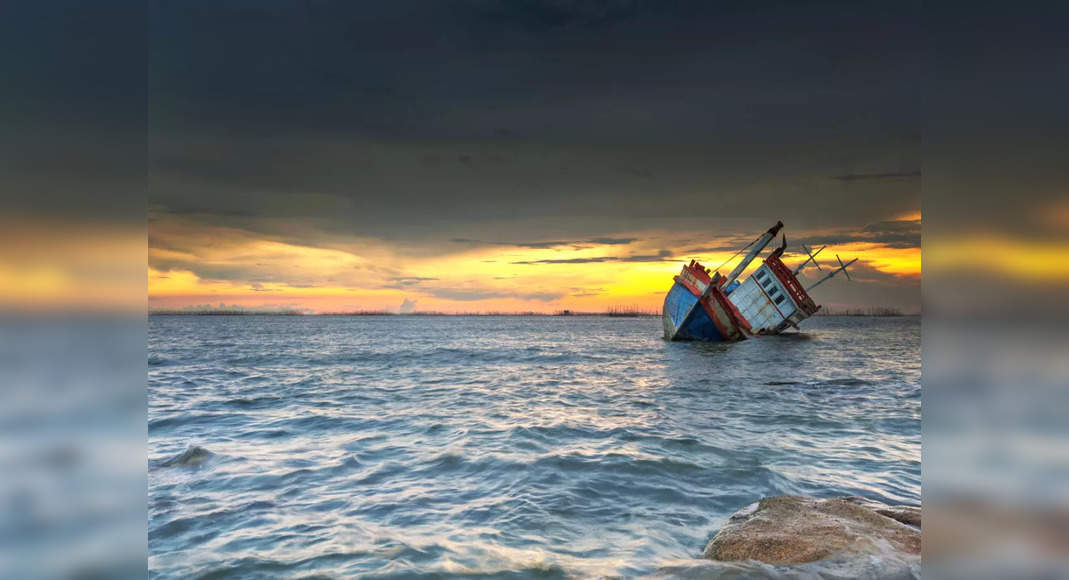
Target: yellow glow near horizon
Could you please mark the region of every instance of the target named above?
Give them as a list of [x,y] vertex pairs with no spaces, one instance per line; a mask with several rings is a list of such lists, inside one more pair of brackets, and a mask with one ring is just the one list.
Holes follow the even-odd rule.
[[[408,286],[384,287],[379,280],[362,286],[363,280],[355,279],[306,287],[279,282],[248,282],[202,280],[189,270],[148,270],[148,292],[154,307],[177,307],[219,303],[250,305],[287,305],[329,311],[396,309],[404,298],[418,300],[418,309],[444,312],[533,311],[550,312],[562,309],[600,311],[615,307],[657,310],[674,273],[691,257],[666,257],[664,261],[637,262],[617,261],[593,261],[577,263],[522,263],[621,256],[640,250],[599,247],[565,251],[517,248],[486,248],[419,260],[408,260],[400,277],[433,279],[431,289],[418,283]],[[215,268],[251,259],[262,261],[271,256],[280,262],[280,270],[291,272],[299,267],[301,277],[327,279],[341,267],[366,263],[362,258],[338,251],[295,247],[274,242],[246,245],[231,258],[210,261]],[[823,255],[859,256],[874,269],[897,276],[920,276],[920,248],[897,249],[869,243],[852,243],[828,248]],[[732,254],[728,252],[694,256],[710,268],[719,265]],[[723,266],[725,272],[737,264],[738,256]]]
[[856,242],[828,247],[819,257],[834,266],[836,262],[831,261],[837,253],[845,263],[855,257],[859,258],[859,263],[864,263],[881,272],[897,276],[910,277],[920,277],[922,270],[922,257],[921,248],[896,248],[878,244],[863,242]]
[[[667,251],[662,248],[699,246],[707,237],[700,232],[650,231],[616,233],[637,240],[627,244],[585,244],[532,248],[508,245],[446,246],[427,252],[419,248],[394,247],[373,239],[336,242],[326,248],[261,238],[244,231],[172,220],[153,226],[153,238],[159,247],[149,248],[148,295],[152,308],[177,308],[206,305],[283,306],[321,311],[397,310],[403,300],[416,300],[418,310],[450,312],[526,311],[551,312],[562,310],[601,311],[611,308],[633,308],[657,311],[674,275],[690,258],[726,273],[742,258],[732,250],[693,254]],[[903,279],[919,278],[921,267],[920,248],[895,248],[881,244],[857,241],[829,247],[820,257],[826,263],[837,252],[846,260],[858,256],[860,262],[879,272]],[[919,218],[919,211],[901,216],[901,220]],[[786,261],[792,265],[802,259],[791,255]]]
[[967,270],[977,273],[981,272],[999,275],[1024,282],[1069,282],[1069,243],[1016,239],[1003,236],[984,235],[951,239],[934,239],[926,242],[926,253],[930,266],[942,271],[955,270]]
[[142,228],[61,220],[9,219],[0,219],[0,310],[44,311],[51,310],[72,310],[143,311],[145,296],[142,274],[145,258],[145,232]]

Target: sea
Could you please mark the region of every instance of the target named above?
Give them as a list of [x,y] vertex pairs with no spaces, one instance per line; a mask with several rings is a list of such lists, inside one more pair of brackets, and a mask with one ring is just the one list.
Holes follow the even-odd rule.
[[148,323],[148,568],[153,578],[280,577],[525,577],[749,576],[743,568],[719,568],[700,558],[704,547],[732,513],[765,496],[800,494],[822,497],[857,495],[893,504],[921,504],[921,322],[919,317],[813,317],[798,332],[725,344],[665,342],[660,317],[528,316],[232,316],[152,315]]

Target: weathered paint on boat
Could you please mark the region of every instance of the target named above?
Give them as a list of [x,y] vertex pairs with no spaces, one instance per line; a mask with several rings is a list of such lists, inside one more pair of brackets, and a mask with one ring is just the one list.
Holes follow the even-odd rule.
[[749,323],[755,334],[773,334],[781,332],[814,314],[819,308],[808,295],[792,272],[780,259],[783,249],[778,247],[750,277],[731,292],[729,298]]
[[684,266],[665,298],[662,315],[665,339],[671,340],[735,341],[762,334],[777,334],[816,313],[820,308],[809,296],[808,291],[846,269],[855,259],[845,264],[836,256],[840,267],[806,289],[795,276],[811,261],[816,264],[815,254],[803,245],[810,258],[791,271],[780,259],[786,248],[786,238],[781,246],[771,252],[749,278],[741,282],[737,279],[783,227],[782,221],[777,223],[739,253],[753,247],[726,278],[715,272],[710,276],[709,270],[694,260]]
[[675,278],[675,282],[666,297],[663,309],[664,337],[669,340],[732,341],[742,340],[750,333],[750,327],[719,286],[722,279],[718,274],[711,279],[706,268],[693,260]]

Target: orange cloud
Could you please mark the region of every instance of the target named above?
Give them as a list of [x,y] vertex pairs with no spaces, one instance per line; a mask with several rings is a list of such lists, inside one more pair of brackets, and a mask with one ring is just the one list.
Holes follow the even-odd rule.
[[37,220],[25,218],[0,221],[0,308],[7,310],[77,310],[144,311],[145,289],[142,274],[145,257],[145,231],[138,227],[55,220]]
[[896,276],[920,278],[921,274],[921,265],[922,257],[921,248],[897,248],[875,243],[861,242],[852,243],[830,246],[817,257],[829,264],[836,265],[834,258],[836,254],[840,255],[844,262],[855,257],[861,262],[880,272]]
[[[256,306],[282,305],[321,311],[396,310],[405,299],[418,300],[418,310],[453,312],[515,311],[553,312],[559,310],[602,311],[615,306],[656,311],[682,262],[694,257],[712,268],[723,263],[722,271],[728,271],[741,259],[731,250],[706,252],[699,255],[676,253],[663,247],[696,245],[684,239],[703,240],[704,234],[654,231],[632,232],[604,243],[503,245],[457,244],[425,254],[391,247],[377,240],[320,247],[268,239],[225,228],[201,228],[187,234],[184,230],[192,225],[171,223],[168,228],[152,231],[156,246],[149,249],[148,291],[152,308],[171,308],[219,302]],[[872,242],[853,241],[829,247],[821,257],[824,262],[837,252],[846,257],[857,257],[871,268],[892,277],[916,277],[920,275],[920,248],[900,248]]]
[[986,234],[950,239],[935,239],[926,241],[926,257],[930,266],[944,272],[949,271],[965,270],[977,273],[987,273],[1026,282],[1069,282],[1069,243],[1062,241],[1051,241],[1031,240]]

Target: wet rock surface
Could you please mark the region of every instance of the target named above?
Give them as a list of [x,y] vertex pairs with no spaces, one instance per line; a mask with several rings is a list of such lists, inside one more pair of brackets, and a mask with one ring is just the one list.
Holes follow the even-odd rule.
[[843,499],[872,510],[872,511],[913,527],[921,528],[921,508],[917,506],[910,506],[902,505],[892,506],[876,501],[854,496],[850,496]]
[[796,496],[779,496],[764,499],[735,513],[705,548],[704,558],[727,562],[750,560],[779,565],[802,564],[832,558],[837,560],[862,559],[872,562],[873,558],[897,562],[919,560],[921,549],[920,508],[908,506],[891,506],[874,501],[856,497],[821,499]]

